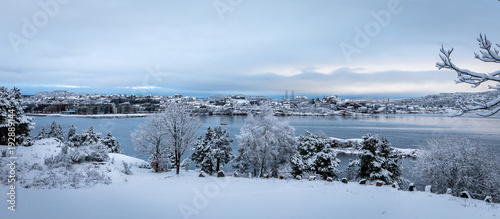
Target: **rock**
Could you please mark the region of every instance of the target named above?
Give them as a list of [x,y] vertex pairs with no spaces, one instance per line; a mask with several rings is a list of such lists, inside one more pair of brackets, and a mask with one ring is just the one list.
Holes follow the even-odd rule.
[[376,186],[379,187],[383,186],[385,183],[385,182],[378,180],[376,182]]
[[205,177],[205,176],[204,172],[200,172],[199,177]]
[[299,175],[298,175],[294,178],[297,180],[302,180],[302,177]]
[[325,180],[328,182],[333,182],[333,178],[331,177],[329,177]]
[[347,178],[342,178],[341,182],[342,180],[342,184],[343,183],[347,184],[348,182]]
[[363,179],[359,181],[360,186],[361,185],[365,185],[367,182],[367,180],[365,179]]
[[263,178],[268,179],[269,179],[269,175],[267,174],[265,174]]
[[239,175],[237,171],[234,171],[233,174],[234,177],[239,177]]
[[490,196],[485,196],[487,197],[483,200],[487,203],[492,203],[492,197]]
[[425,188],[425,192],[430,193],[432,193],[432,186],[431,185],[427,185]]
[[217,177],[225,177],[224,171],[220,170],[217,174]]
[[408,190],[409,191],[417,191],[415,186],[414,183],[410,183]]
[[309,181],[315,181],[316,180],[316,176],[309,176]]
[[471,197],[468,191],[463,191],[461,192],[459,197],[464,198],[470,199]]
[[280,177],[279,175],[279,179],[283,180],[284,178],[285,180],[285,177],[281,175]]
[[398,190],[401,188],[399,187],[398,183],[394,182],[392,185],[392,188],[394,188]]

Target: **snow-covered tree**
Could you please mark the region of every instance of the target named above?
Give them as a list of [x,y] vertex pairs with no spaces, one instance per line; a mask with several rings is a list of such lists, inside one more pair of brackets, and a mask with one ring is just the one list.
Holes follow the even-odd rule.
[[111,132],[108,132],[106,136],[106,137],[103,138],[102,141],[103,144],[108,147],[110,153],[124,153],[120,150],[120,146],[119,143],[116,139],[112,134]]
[[483,199],[488,195],[492,196],[494,200],[500,200],[500,188],[497,183],[500,182],[500,170],[498,167],[499,159],[487,148],[478,141],[469,139],[465,137],[454,136],[436,139],[430,139],[428,142],[428,147],[422,150],[417,160],[413,171],[416,179],[420,179],[424,183],[441,192],[445,192],[447,188],[451,188],[454,195],[458,196],[463,191],[468,191],[474,198]]
[[192,115],[191,111],[181,103],[169,103],[164,112],[148,117],[148,118],[145,124],[141,124],[137,130],[131,134],[133,141],[136,146],[136,153],[143,155],[151,155],[150,160],[155,171],[162,171],[160,164],[169,162],[171,161],[176,168],[176,174],[179,174],[181,159],[187,149],[196,139],[196,133],[202,124],[198,118]]
[[398,156],[394,149],[391,146],[388,140],[383,136],[381,141],[377,135],[368,134],[363,136],[363,140],[361,150],[362,153],[359,156],[359,161],[353,162],[359,166],[357,177],[373,181],[377,180],[381,180],[387,183],[395,182],[400,180],[401,170],[401,166],[398,162]]
[[72,124],[69,128],[67,136],[67,141],[70,142],[74,140],[75,135],[77,135],[76,131],[76,127],[73,125]]
[[39,131],[36,137],[37,141],[38,140],[42,139],[47,138],[47,134],[45,130],[45,126],[43,126]]
[[388,139],[382,136],[381,141],[379,147],[379,156],[383,158],[382,169],[387,171],[383,176],[382,180],[386,182],[386,183],[390,183],[400,181],[400,178],[402,174],[402,167],[400,163],[399,162],[399,155],[395,149],[392,146]]
[[25,116],[23,112],[24,108],[22,102],[22,94],[18,88],[14,88],[10,90],[4,87],[0,87],[0,144],[7,145],[8,143],[9,127],[9,123],[11,123],[15,129],[15,144],[28,146],[31,144],[30,142],[29,134],[32,129],[34,129],[34,123],[32,123],[33,118]]
[[[456,72],[458,76],[456,83],[464,83],[471,84],[473,88],[475,88],[484,83],[490,82],[499,83],[495,86],[488,85],[489,89],[500,91],[500,70],[489,73],[482,73],[460,68],[451,62],[451,53],[453,52],[453,48],[446,51],[442,45],[440,57],[442,61],[435,64],[438,69],[446,68]],[[459,104],[461,111],[455,115],[461,115],[467,112],[475,111],[479,116],[492,116],[500,111],[500,96],[495,99],[486,101],[474,100],[460,100]],[[478,39],[481,55],[474,53],[476,58],[484,62],[500,63],[500,57],[498,48],[500,48],[500,44],[496,44],[497,49],[487,38],[486,35],[479,34],[481,35]]]
[[102,134],[95,131],[94,127],[92,126],[91,125],[88,129],[83,131],[80,135],[80,145],[93,144],[99,143],[102,138]]
[[148,116],[146,122],[139,125],[135,131],[131,133],[132,140],[135,146],[136,153],[140,156],[150,155],[149,160],[151,166],[156,172],[160,172],[164,170],[165,166],[169,166],[170,160],[171,151],[168,144],[167,135],[167,129],[163,121],[166,113],[153,114],[155,115]]
[[324,178],[331,177],[337,177],[337,167],[340,162],[340,160],[336,158],[336,154],[326,138],[313,134],[309,131],[305,131],[305,134],[298,137],[297,144],[297,149],[291,158],[291,162],[294,175],[299,175],[305,172],[311,172],[320,175]]
[[59,125],[54,121],[51,124],[49,132],[47,133],[47,137],[52,138],[56,138],[62,141],[64,140],[64,132],[61,126]]
[[232,150],[229,146],[234,140],[229,138],[229,133],[225,129],[223,130],[220,126],[213,129],[210,127],[208,127],[204,138],[200,135],[193,148],[194,152],[191,157],[191,160],[198,164],[196,165],[202,168],[201,170],[211,175],[220,171],[224,165],[231,161],[234,157]]
[[202,122],[196,117],[192,114],[190,109],[180,103],[171,103],[167,105],[164,113],[163,122],[165,123],[167,130],[167,139],[169,142],[169,146],[173,154],[173,162],[176,168],[176,174],[179,174],[181,159],[185,152],[189,147],[196,139],[196,132],[202,127]]
[[80,134],[76,132],[76,127],[73,125],[72,124],[69,128],[69,130],[67,136],[67,142],[68,146],[72,147],[74,146],[78,146],[82,143],[81,142],[82,139]]
[[238,164],[234,166],[241,172],[249,172],[256,176],[262,177],[265,173],[277,177],[280,169],[285,166],[290,164],[291,157],[295,148],[294,128],[286,122],[280,122],[274,115],[272,109],[268,106],[263,106],[260,114],[255,116],[251,115],[247,116],[244,126],[241,128],[240,133],[237,137],[239,145],[239,154],[235,160]]

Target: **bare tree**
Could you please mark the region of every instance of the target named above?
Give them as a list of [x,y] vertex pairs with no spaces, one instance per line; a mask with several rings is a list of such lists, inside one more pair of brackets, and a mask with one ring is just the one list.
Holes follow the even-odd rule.
[[173,153],[174,164],[176,167],[176,174],[180,174],[179,173],[181,158],[189,147],[196,139],[197,135],[196,136],[197,131],[201,128],[202,124],[198,117],[193,116],[190,110],[186,106],[180,105],[183,103],[171,103],[166,107],[162,121],[164,123],[167,132],[166,135],[169,146]]
[[[490,73],[482,73],[471,71],[466,69],[462,69],[453,64],[450,56],[454,49],[447,50],[446,51],[442,45],[440,57],[442,61],[435,64],[438,69],[446,68],[457,72],[458,78],[455,83],[464,83],[471,84],[473,89],[486,82],[499,82],[496,86],[488,85],[489,89],[500,91],[500,75],[500,70]],[[461,111],[455,115],[461,115],[467,112],[476,111],[476,114],[487,117],[488,116],[492,116],[500,111],[500,97],[490,101],[471,101],[461,100],[459,104]],[[474,53],[476,58],[484,62],[489,62],[500,63],[500,57],[498,48],[495,48],[485,35],[480,34],[478,39],[481,54]],[[495,46],[500,48],[500,43]]]
[[260,114],[255,116],[249,114],[245,121],[244,125],[240,130],[240,134],[236,136],[239,144],[239,154],[235,160],[237,163],[234,167],[241,172],[248,172],[256,176],[262,177],[267,174],[277,177],[279,171],[289,165],[291,157],[295,148],[294,128],[284,121],[279,121],[275,116],[270,106],[263,106]]
[[165,113],[159,113],[148,117],[145,123],[140,124],[136,130],[131,134],[132,140],[135,146],[136,153],[140,156],[151,155],[149,159],[152,168],[157,172],[163,171],[163,165],[166,161],[170,162],[169,159],[170,151],[168,145],[166,128],[163,122],[163,117],[165,117]]
[[161,163],[172,162],[176,168],[176,174],[179,174],[181,158],[189,147],[189,146],[196,138],[196,133],[202,125],[198,118],[192,115],[191,110],[179,103],[170,103],[166,108],[164,112],[148,117],[148,118],[145,124],[141,124],[137,130],[131,134],[133,141],[136,146],[136,152],[141,155],[151,154],[150,163],[151,161],[152,166],[157,172],[162,171]]

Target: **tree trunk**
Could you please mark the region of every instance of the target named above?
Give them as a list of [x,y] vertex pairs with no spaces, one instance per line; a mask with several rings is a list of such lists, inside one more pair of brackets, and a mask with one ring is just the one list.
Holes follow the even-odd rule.
[[220,169],[220,158],[217,158],[216,171],[216,173],[218,173]]
[[176,175],[179,175],[180,167],[180,159],[177,159],[176,157]]

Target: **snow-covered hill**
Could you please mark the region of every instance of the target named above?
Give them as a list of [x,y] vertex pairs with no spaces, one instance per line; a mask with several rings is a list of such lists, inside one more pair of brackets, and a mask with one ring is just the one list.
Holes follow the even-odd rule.
[[[422,192],[414,192],[400,191],[388,186],[359,185],[351,182],[347,184],[339,182],[314,181],[289,179],[287,180],[232,177],[217,178],[213,177],[199,177],[196,171],[182,172],[179,177],[171,172],[155,174],[149,169],[139,168],[145,161],[119,154],[110,154],[110,162],[98,166],[111,180],[111,184],[98,184],[91,187],[46,189],[28,188],[17,188],[16,193],[16,212],[8,211],[6,203],[0,210],[1,218],[160,218],[371,218],[500,218],[500,204],[488,204],[478,200],[463,199],[446,195],[440,195]],[[28,164],[42,161],[44,157],[56,154],[60,149],[55,139],[45,139],[36,142],[35,146],[27,148],[21,147],[16,149],[18,154],[24,154],[18,158],[21,163]],[[132,175],[127,175],[122,172],[123,168],[122,161],[132,164]],[[6,199],[9,188],[3,184],[0,188]],[[90,168],[86,165],[74,166],[76,172],[78,168]]]

